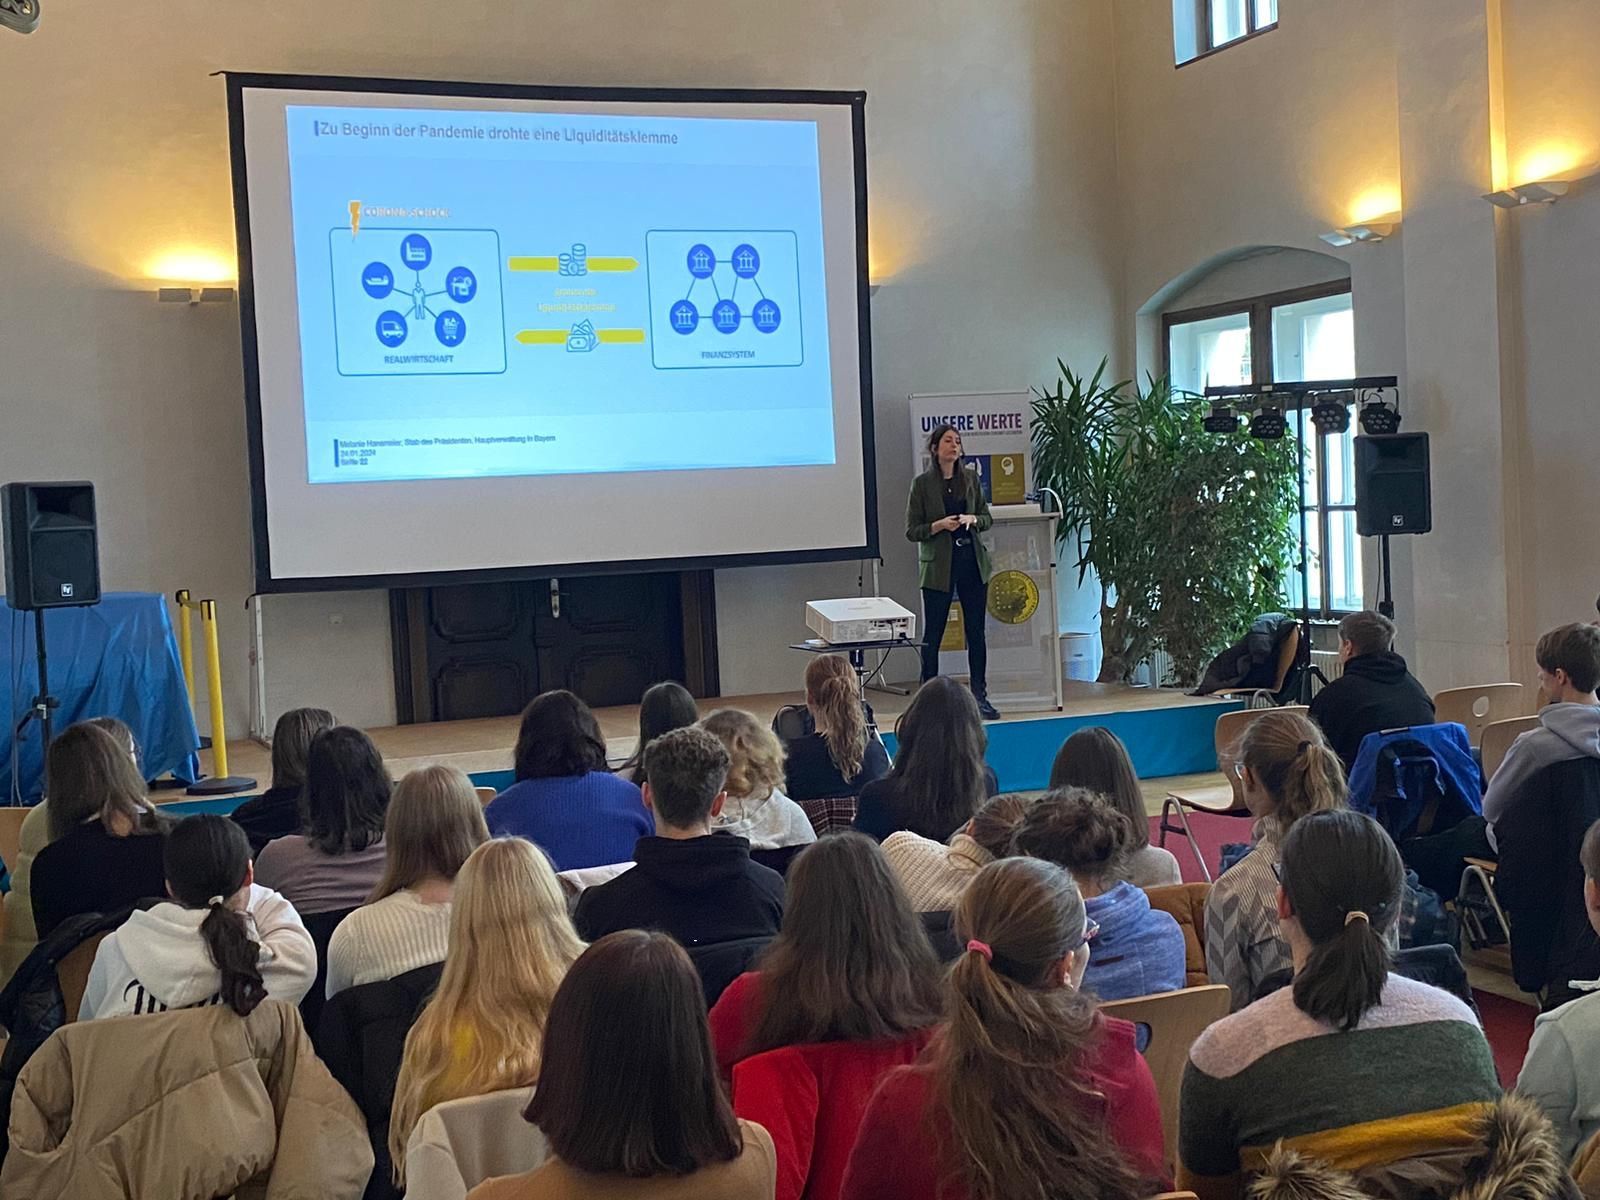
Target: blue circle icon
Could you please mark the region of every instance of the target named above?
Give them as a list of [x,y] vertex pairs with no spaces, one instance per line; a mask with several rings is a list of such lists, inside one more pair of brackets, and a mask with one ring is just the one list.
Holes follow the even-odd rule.
[[401,261],[405,268],[420,271],[428,267],[432,258],[431,244],[423,235],[414,233],[406,235],[401,244]]
[[375,327],[378,338],[386,346],[392,348],[400,346],[405,340],[408,332],[405,318],[399,311],[387,310],[379,315]]
[[736,275],[745,279],[753,279],[760,270],[760,255],[754,247],[746,243],[735,248],[732,257],[732,262]]
[[738,307],[733,301],[724,299],[718,302],[712,310],[712,319],[714,327],[721,333],[732,333],[738,329],[742,315]]
[[448,309],[439,313],[435,320],[435,334],[440,343],[450,347],[458,346],[463,342],[466,335],[466,325],[463,317],[457,312]]
[[448,298],[453,302],[464,303],[471,301],[477,293],[477,281],[472,271],[462,265],[451,269],[446,276],[445,289]]
[[674,303],[670,311],[670,323],[675,332],[685,335],[693,333],[698,326],[700,315],[695,305],[687,298]]
[[362,285],[367,294],[375,299],[382,299],[387,297],[393,289],[394,283],[393,273],[386,264],[379,262],[372,262],[365,267],[362,274]]
[[764,298],[754,306],[751,316],[752,322],[757,330],[764,333],[771,333],[777,330],[781,322],[781,312],[778,305],[770,299]]
[[715,271],[717,263],[714,252],[706,244],[695,244],[688,252],[686,260],[688,268],[692,276],[697,279],[710,278]]

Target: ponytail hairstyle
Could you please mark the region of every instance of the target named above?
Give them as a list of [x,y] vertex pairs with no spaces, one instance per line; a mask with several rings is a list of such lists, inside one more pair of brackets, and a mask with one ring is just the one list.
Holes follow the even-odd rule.
[[1300,712],[1269,710],[1250,722],[1234,748],[1233,760],[1249,770],[1274,803],[1269,811],[1257,815],[1266,819],[1281,839],[1300,818],[1312,813],[1345,808],[1347,792],[1343,765],[1327,742],[1319,727]]
[[864,759],[868,733],[855,673],[845,657],[835,653],[816,656],[807,667],[805,674],[806,700],[820,731],[825,734],[831,759],[846,781],[860,773]]
[[968,947],[948,971],[949,1023],[934,1060],[936,1096],[950,1116],[955,1137],[948,1143],[946,1171],[975,1200],[1131,1200],[1152,1192],[1107,1136],[1104,1101],[1081,1074],[1085,1054],[1101,1032],[1095,1001],[1063,981],[1064,960],[1085,944],[1087,918],[1081,894],[1065,870],[1038,859],[1018,856],[984,866],[959,901],[953,917],[958,944]]
[[243,830],[224,816],[202,813],[175,823],[165,842],[164,857],[165,876],[173,898],[185,908],[208,910],[199,931],[221,976],[221,1001],[240,1016],[248,1016],[267,994],[258,963],[260,946],[250,934],[246,915],[228,907],[228,900],[245,885],[251,862],[250,844]]
[[1034,801],[1016,793],[1003,793],[987,800],[972,817],[967,834],[996,860],[1014,854],[1013,841],[1017,829]]
[[1310,956],[1292,984],[1295,1005],[1309,1016],[1345,1031],[1356,1028],[1366,1011],[1378,1004],[1389,972],[1390,956],[1384,935],[1398,917],[1404,875],[1400,854],[1382,826],[1366,815],[1346,810],[1315,813],[1297,822],[1282,844],[1281,884],[1293,916],[1312,945]]

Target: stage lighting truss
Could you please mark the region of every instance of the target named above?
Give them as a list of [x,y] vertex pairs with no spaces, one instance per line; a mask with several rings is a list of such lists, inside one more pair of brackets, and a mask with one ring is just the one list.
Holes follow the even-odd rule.
[[1310,394],[1307,398],[1311,403],[1311,421],[1319,433],[1326,435],[1345,433],[1350,427],[1350,407],[1355,401],[1355,393],[1347,388],[1328,392]]
[[1209,415],[1203,418],[1202,425],[1207,432],[1217,434],[1232,434],[1239,430],[1239,415],[1229,405],[1213,403]]
[[1380,390],[1364,391],[1359,411],[1359,420],[1363,432],[1369,435],[1383,435],[1396,433],[1401,423],[1397,392],[1388,397]]
[[1262,405],[1250,419],[1249,430],[1251,437],[1261,440],[1281,440],[1287,431],[1287,422],[1282,408],[1276,403],[1267,403]]
[[[1296,409],[1309,416],[1309,424],[1322,436],[1348,432],[1352,405],[1357,409],[1362,430],[1369,435],[1397,432],[1401,420],[1397,377],[1387,376],[1348,379],[1206,387],[1204,397],[1212,407],[1202,423],[1207,431],[1222,434],[1237,432],[1240,417],[1248,417],[1250,436],[1263,440],[1277,440],[1289,433],[1288,411]],[[1310,435],[1296,420],[1296,434]]]

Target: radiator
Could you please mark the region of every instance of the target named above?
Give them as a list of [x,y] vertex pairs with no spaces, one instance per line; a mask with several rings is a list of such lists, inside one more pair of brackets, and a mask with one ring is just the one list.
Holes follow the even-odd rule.
[[[1330,682],[1342,675],[1343,665],[1337,651],[1312,650],[1312,657],[1313,665],[1319,669]],[[1314,679],[1313,683],[1316,690],[1320,690],[1321,684]]]

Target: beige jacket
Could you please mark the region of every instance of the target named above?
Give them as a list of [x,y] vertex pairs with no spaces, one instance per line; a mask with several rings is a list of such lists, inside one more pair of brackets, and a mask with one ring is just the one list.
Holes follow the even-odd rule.
[[442,1102],[422,1114],[406,1145],[406,1195],[409,1200],[463,1200],[469,1190],[488,1179],[531,1171],[544,1163],[549,1152],[545,1135],[522,1117],[534,1093],[531,1086]]
[[60,1029],[34,1054],[17,1081],[10,1123],[11,1149],[0,1170],[0,1194],[8,1200],[119,1200],[131,1196],[179,1200],[205,1200],[237,1194],[239,1200],[359,1200],[374,1161],[363,1117],[316,1056],[295,1006],[268,999],[244,1020],[222,1006],[76,1023]]

